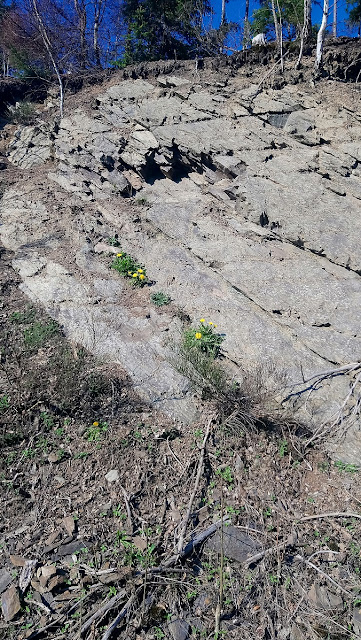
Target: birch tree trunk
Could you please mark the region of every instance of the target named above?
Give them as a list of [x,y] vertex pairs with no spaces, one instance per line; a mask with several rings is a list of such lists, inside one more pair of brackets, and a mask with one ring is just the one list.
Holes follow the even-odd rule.
[[226,4],[226,0],[222,0],[221,17],[221,21],[220,26],[224,26],[226,17],[226,10],[225,6]]
[[297,62],[295,68],[299,69],[303,53],[304,44],[308,42],[310,38],[312,30],[311,11],[311,0],[304,0],[304,16],[303,27],[300,36],[300,50]]
[[281,61],[281,73],[285,72],[284,71],[283,49],[283,31],[282,16],[280,8],[279,0],[277,0],[277,8],[279,16],[279,24],[278,22],[279,30],[279,46]]
[[250,31],[249,24],[249,0],[246,0],[245,5],[244,27],[243,42],[243,50],[246,49],[248,44]]
[[333,20],[332,33],[334,38],[338,37],[337,36],[337,0],[334,0],[333,11]]
[[276,13],[275,4],[274,0],[271,0],[271,5],[273,18],[275,31],[276,40],[278,47],[279,49],[280,47],[279,26],[278,21],[277,15]]
[[316,59],[315,60],[315,71],[318,72],[322,62],[324,42],[327,25],[329,10],[329,0],[324,0],[323,5],[323,12],[321,25],[317,35]]
[[46,28],[39,11],[37,0],[32,0],[32,5],[34,13],[38,26],[41,37],[45,47],[48,54],[59,84],[59,102],[60,118],[63,119],[63,110],[64,98],[63,85],[59,69],[54,55],[52,50],[52,46],[50,41],[48,35]]

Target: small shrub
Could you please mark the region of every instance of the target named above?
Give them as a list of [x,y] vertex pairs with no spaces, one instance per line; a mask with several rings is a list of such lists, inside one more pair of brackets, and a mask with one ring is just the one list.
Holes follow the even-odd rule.
[[146,197],[140,197],[135,200],[135,204],[139,206],[146,206],[148,203],[148,201]]
[[197,350],[215,359],[219,355],[221,346],[224,340],[223,336],[215,332],[217,326],[212,322],[206,324],[204,319],[201,319],[198,329],[189,329],[184,333],[183,342],[185,349],[193,350]]
[[17,103],[15,106],[8,106],[7,116],[11,121],[17,124],[25,125],[29,125],[34,123],[36,119],[36,111],[35,107],[32,103],[25,101]]
[[119,247],[120,245],[120,244],[116,236],[112,236],[114,237],[109,237],[108,242],[108,243],[110,246]]
[[124,252],[122,252],[117,254],[112,263],[111,267],[120,273],[123,277],[131,279],[134,286],[144,286],[148,281],[145,267],[141,265],[131,256]]
[[160,307],[166,305],[168,305],[171,301],[171,297],[166,294],[162,292],[158,292],[151,295],[151,300],[155,306]]

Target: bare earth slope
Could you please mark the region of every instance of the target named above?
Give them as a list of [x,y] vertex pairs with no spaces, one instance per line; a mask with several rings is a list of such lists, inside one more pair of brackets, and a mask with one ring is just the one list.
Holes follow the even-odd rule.
[[[273,365],[286,375],[289,387],[322,371],[333,369],[361,360],[360,302],[361,298],[361,181],[361,114],[359,86],[323,80],[315,85],[308,81],[257,90],[264,68],[213,71],[210,62],[199,72],[188,63],[175,74],[125,80],[115,75],[102,86],[68,98],[65,117],[56,128],[46,114],[46,122],[17,131],[8,149],[10,163],[19,168],[19,182],[5,190],[0,205],[2,244],[16,253],[13,263],[22,280],[22,290],[60,322],[69,338],[125,368],[143,396],[174,417],[190,423],[197,415],[188,381],[173,368],[170,344],[178,339],[183,324],[173,310],[159,314],[149,302],[151,291],[164,291],[194,322],[203,317],[215,322],[225,335],[224,350],[229,362],[245,369]],[[335,420],[354,379],[339,375],[314,389],[310,397],[304,393],[295,399],[309,427]],[[146,265],[153,287],[135,292],[110,268],[108,238],[118,235],[121,247]],[[358,464],[361,457],[360,423],[352,416],[345,439],[333,444],[338,459]],[[351,396],[344,412],[346,417],[355,405]]]

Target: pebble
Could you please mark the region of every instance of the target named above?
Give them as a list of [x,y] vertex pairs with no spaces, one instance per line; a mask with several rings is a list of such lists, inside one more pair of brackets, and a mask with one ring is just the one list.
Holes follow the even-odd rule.
[[119,480],[119,474],[118,470],[114,469],[112,470],[111,470],[105,475],[105,479],[106,479],[108,483],[118,482]]

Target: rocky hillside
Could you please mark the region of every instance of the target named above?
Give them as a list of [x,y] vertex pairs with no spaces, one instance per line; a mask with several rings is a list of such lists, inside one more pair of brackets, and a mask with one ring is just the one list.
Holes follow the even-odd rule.
[[[324,78],[315,83],[307,67],[296,73],[290,60],[283,79],[263,63],[219,66],[207,59],[199,69],[194,62],[163,65],[161,74],[155,65],[135,78],[125,78],[123,71],[104,79],[103,84],[65,97],[65,118],[58,122],[55,98],[48,98],[35,126],[4,127],[2,143],[5,156],[1,205],[0,240],[15,255],[13,265],[22,280],[21,289],[62,325],[69,339],[125,369],[141,395],[170,416],[189,423],[198,416],[189,381],[174,367],[174,346],[179,340],[185,318],[196,324],[200,317],[217,324],[225,339],[223,346],[224,363],[238,382],[247,371],[266,370],[265,382],[312,430],[338,435],[328,446],[341,461],[359,464],[361,454],[358,413],[361,337],[359,311],[361,296],[361,184],[360,180],[361,132],[360,85]],[[134,289],[110,267],[110,253],[128,252],[146,267],[151,286]],[[172,305],[159,311],[150,302],[152,292],[163,292],[172,298]]]

